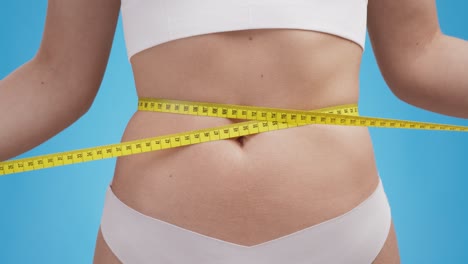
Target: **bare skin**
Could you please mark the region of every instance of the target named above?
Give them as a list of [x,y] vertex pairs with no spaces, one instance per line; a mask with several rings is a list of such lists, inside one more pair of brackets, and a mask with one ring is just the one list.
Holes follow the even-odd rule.
[[[244,137],[240,139],[214,142],[161,152],[150,153],[118,159],[112,186],[114,192],[124,203],[145,214],[212,237],[238,244],[251,246],[280,237],[345,213],[367,198],[376,188],[378,180],[368,129],[357,127],[309,126]],[[131,58],[139,97],[153,97],[302,109],[315,109],[323,107],[358,102],[358,75],[362,49],[355,43],[333,36],[301,30],[247,30],[197,36],[164,44],[139,53]],[[123,135],[122,141],[228,124],[235,120],[187,116],[159,113],[136,112]],[[95,263],[107,263],[111,259],[116,260],[100,237],[97,242]],[[392,263],[398,262],[398,254],[393,254]],[[396,248],[396,239],[390,246]]]
[[[212,142],[163,151],[118,158],[112,188],[117,197],[131,207],[145,214],[212,237],[238,244],[251,246],[280,237],[345,213],[367,198],[378,185],[378,175],[368,128],[324,126],[316,125],[264,133],[237,139]],[[131,58],[138,96],[276,107],[308,110],[335,105],[357,103],[359,92],[359,72],[362,50],[356,43],[334,36],[306,30],[256,29],[202,35],[171,41],[140,52]],[[34,59],[0,82],[0,121],[15,123],[17,131],[0,131],[0,145],[5,146],[0,154],[0,160],[9,158],[35,146],[62,130],[87,111],[92,102],[105,69],[120,3],[114,0],[50,1],[43,44]],[[466,76],[458,70],[468,65],[468,44],[440,33],[433,1],[401,0],[371,0],[369,4],[369,30],[378,62],[391,89],[403,100],[429,110],[456,116],[467,116]],[[135,112],[122,137],[124,141],[228,124],[239,120],[188,116],[159,113]],[[14,102],[28,94],[32,104],[39,101],[40,116],[57,116],[61,106],[49,106],[37,98],[44,94],[44,89],[58,97],[68,98],[77,109],[50,120],[36,119]],[[398,248],[393,224],[387,240],[374,264],[399,264]],[[119,263],[98,232],[94,263]],[[436,65],[453,65],[452,75],[440,79]],[[442,81],[445,97],[435,100],[434,94],[440,94]],[[69,35],[62,33],[63,25],[74,28]],[[17,113],[15,120],[10,120],[11,109]],[[409,79],[404,73],[411,70],[413,74]],[[39,86],[42,92],[34,96]],[[83,79],[88,86],[83,90]],[[66,96],[72,91],[76,96]]]

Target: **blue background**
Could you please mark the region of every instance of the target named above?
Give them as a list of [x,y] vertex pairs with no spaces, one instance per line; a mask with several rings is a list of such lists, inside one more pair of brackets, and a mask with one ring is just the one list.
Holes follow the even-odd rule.
[[[468,135],[464,133],[437,132],[371,128],[377,163],[391,205],[398,238],[402,263],[468,263],[468,196],[466,192],[468,185],[467,173]],[[91,263],[102,210],[105,191],[113,175],[115,159],[98,161],[0,177],[0,263]],[[136,108],[137,97],[135,92],[131,70],[126,54],[120,19],[108,68],[94,104],[88,113],[70,127],[50,140],[18,157],[24,157],[113,143],[118,143],[127,122]],[[0,79],[30,59],[36,52],[41,40],[48,1],[19,0],[15,1],[3,1],[0,10]],[[422,121],[468,125],[467,121],[424,111],[400,101],[390,92],[379,72],[368,39],[367,48],[364,54],[361,75],[360,111],[362,115]],[[437,3],[442,30],[448,34],[468,40],[467,0],[444,0]]]

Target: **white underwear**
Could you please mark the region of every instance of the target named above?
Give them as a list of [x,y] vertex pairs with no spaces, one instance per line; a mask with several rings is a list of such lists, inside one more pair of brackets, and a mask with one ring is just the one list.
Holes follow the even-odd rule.
[[204,235],[143,214],[127,206],[114,195],[110,186],[107,190],[101,225],[101,229],[104,239],[112,251],[120,261],[126,264],[253,264],[369,264],[373,262],[383,246],[389,233],[391,222],[391,211],[381,181],[378,187],[367,199],[351,210],[342,215],[284,236],[253,246],[243,246]]

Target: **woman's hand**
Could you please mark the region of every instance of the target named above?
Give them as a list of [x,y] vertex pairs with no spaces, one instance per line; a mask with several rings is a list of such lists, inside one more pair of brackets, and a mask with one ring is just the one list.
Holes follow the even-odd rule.
[[369,0],[368,23],[369,33],[375,55],[383,76],[391,89],[398,98],[417,107],[447,115],[459,117],[468,118],[468,42],[463,40],[445,35],[441,32],[437,16],[435,0]]

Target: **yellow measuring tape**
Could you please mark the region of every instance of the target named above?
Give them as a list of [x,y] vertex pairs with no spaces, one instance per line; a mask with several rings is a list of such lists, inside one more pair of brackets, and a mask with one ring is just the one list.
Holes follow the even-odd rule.
[[337,106],[309,111],[261,107],[223,104],[194,102],[162,99],[140,98],[138,104],[138,110],[227,118],[252,120],[218,127],[191,131],[125,142],[33,157],[0,162],[0,175],[4,175],[90,161],[136,154],[219,140],[306,125],[317,124],[390,128],[435,130],[456,131],[468,132],[468,127],[430,123],[359,116],[357,104]]

